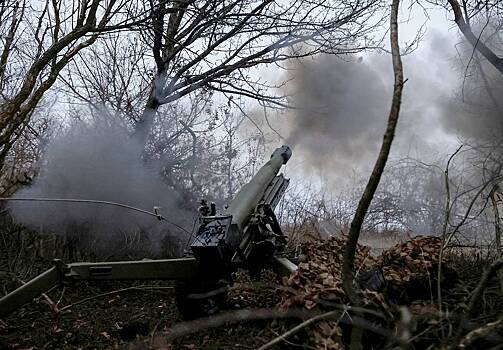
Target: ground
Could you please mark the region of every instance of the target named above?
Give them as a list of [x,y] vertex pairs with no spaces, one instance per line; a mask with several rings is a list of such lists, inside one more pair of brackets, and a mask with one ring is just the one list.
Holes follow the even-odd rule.
[[[460,322],[469,299],[489,261],[473,255],[451,254],[445,262],[445,275],[442,280],[443,312],[438,308],[435,275],[438,258],[438,237],[421,237],[398,244],[379,255],[362,246],[358,248],[356,262],[357,270],[370,271],[376,267],[383,269],[387,284],[386,290],[376,292],[364,292],[363,297],[367,312],[351,314],[341,308],[347,303],[340,281],[340,268],[343,237],[308,241],[300,245],[308,260],[300,265],[299,271],[287,279],[282,280],[269,271],[264,272],[258,281],[253,281],[243,272],[236,274],[236,282],[230,291],[226,309],[218,315],[202,321],[183,324],[175,304],[174,284],[170,282],[81,282],[57,288],[38,298],[0,321],[0,349],[95,349],[114,348],[137,349],[161,348],[172,349],[257,349],[314,316],[321,318],[269,348],[345,349],[349,341],[350,322],[359,322],[364,331],[365,348],[392,348],[400,344],[396,342],[403,319],[399,305],[405,305],[413,320],[404,326],[410,334],[409,343],[412,348],[442,348],[449,342],[469,341],[467,348],[492,348],[503,341],[503,328],[499,318],[503,311],[503,302],[496,278],[492,279],[484,292],[477,317]],[[31,275],[35,275],[51,264],[46,258],[32,261]],[[9,271],[0,274],[0,279],[4,289],[12,289],[15,284]],[[471,330],[475,332],[475,339],[460,339]],[[460,324],[464,325],[463,334],[455,334]],[[487,332],[480,336],[476,331]]]
[[[81,282],[46,294],[52,301],[58,304],[59,313],[47,302],[47,298],[41,297],[0,321],[0,349],[71,349],[80,348],[84,349],[121,348],[148,348],[155,338],[169,333],[170,327],[181,322],[174,299],[173,283],[163,282],[152,284],[128,283],[124,282],[90,283]],[[266,320],[234,324],[230,327],[220,327],[181,338],[172,343],[172,348],[187,349],[254,349],[276,336],[288,323],[280,324]],[[234,296],[235,305],[230,305],[228,312],[238,307],[237,303],[241,302],[243,307],[259,301]],[[261,284],[263,298],[274,298],[273,294],[266,292]],[[268,299],[266,303],[260,302],[263,306],[278,300]],[[251,293],[250,286],[249,291],[241,294]]]

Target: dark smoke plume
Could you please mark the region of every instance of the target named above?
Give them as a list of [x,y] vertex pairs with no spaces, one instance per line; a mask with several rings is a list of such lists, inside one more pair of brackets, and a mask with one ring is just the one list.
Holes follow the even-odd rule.
[[[20,198],[34,197],[92,199],[124,203],[150,211],[156,206],[160,206],[162,214],[170,221],[189,228],[191,216],[180,208],[180,200],[177,194],[165,185],[156,166],[146,167],[141,160],[142,146],[129,136],[123,128],[105,123],[95,122],[88,124],[80,122],[62,135],[53,140],[48,147],[41,168],[41,172],[32,185],[18,192],[16,196]],[[180,237],[185,233],[164,221],[160,222],[154,217],[126,209],[97,204],[10,202],[9,206],[16,220],[32,228],[48,230],[95,245],[110,243],[117,238],[117,234],[140,232],[147,236],[153,250],[158,250],[161,238],[167,234]]]
[[503,96],[503,76],[489,64],[477,61],[472,62],[473,67],[469,70],[469,74],[460,85],[458,93],[442,105],[444,115],[442,127],[446,130],[457,134],[460,138],[484,143],[501,141],[503,134],[503,102],[500,97]]
[[[346,56],[344,60],[338,57],[324,55],[311,60],[297,61],[290,70],[292,102],[297,109],[282,120],[281,130],[295,146],[297,155],[301,154],[308,168],[322,170],[324,175],[336,181],[345,179],[355,171],[365,177],[377,156],[389,111],[393,81],[390,56],[373,54],[365,57]],[[503,80],[496,70],[485,67],[485,76],[477,69],[463,82],[458,55],[455,49],[456,42],[441,33],[429,33],[428,40],[419,51],[403,57],[406,82],[403,95],[400,119],[391,156],[397,158],[408,156],[422,159],[443,157],[457,147],[459,140],[472,139],[485,142],[497,136],[501,138],[502,112],[499,96],[503,96]],[[487,92],[488,83],[493,96]]]
[[322,56],[315,60],[299,64],[293,72],[295,76],[293,98],[296,110],[289,120],[292,128],[289,138],[290,143],[298,146],[295,150],[304,153],[310,164],[316,167],[322,167],[328,165],[333,165],[337,167],[337,173],[345,174],[344,169],[348,169],[356,163],[363,162],[376,155],[379,137],[384,132],[385,112],[388,104],[387,98],[389,89],[378,73],[370,66],[365,63],[359,63],[354,59],[346,61],[330,56]]

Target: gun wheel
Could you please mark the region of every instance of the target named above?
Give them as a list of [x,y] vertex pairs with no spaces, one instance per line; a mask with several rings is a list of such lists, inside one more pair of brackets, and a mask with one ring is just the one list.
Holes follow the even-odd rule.
[[212,283],[190,282],[177,282],[175,286],[175,297],[178,310],[182,319],[188,320],[213,315],[224,309],[227,305],[228,287],[227,283],[222,282]]

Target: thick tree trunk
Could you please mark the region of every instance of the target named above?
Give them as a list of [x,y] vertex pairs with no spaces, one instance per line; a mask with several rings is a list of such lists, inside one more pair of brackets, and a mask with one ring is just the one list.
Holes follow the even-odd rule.
[[[157,73],[152,81],[151,90],[140,120],[135,124],[134,137],[143,145],[147,142],[148,136],[152,127],[155,115],[158,109],[161,105],[162,96],[165,92],[161,93],[165,88],[166,78],[166,74],[173,58],[176,42],[175,37],[178,33],[182,19],[190,3],[188,0],[178,0],[173,3],[173,9],[168,10],[166,7],[167,3],[164,1],[159,1],[157,6],[154,11],[154,19],[152,28],[154,36],[154,40],[152,49],[155,62],[156,62]],[[167,27],[164,29],[165,14],[170,13],[167,23]]]
[[495,53],[482,42],[481,42],[479,37],[475,36],[471,29],[470,25],[466,22],[462,12],[460,4],[457,0],[448,0],[449,4],[450,4],[454,14],[454,19],[460,30],[473,47],[479,51],[488,61],[492,65],[503,75],[503,58],[498,57]]
[[135,123],[134,128],[134,132],[133,136],[141,145],[145,145],[149,134],[152,127],[155,115],[160,105],[156,97],[155,88],[155,84],[153,81],[152,86],[152,90],[150,94],[141,116],[139,120]]

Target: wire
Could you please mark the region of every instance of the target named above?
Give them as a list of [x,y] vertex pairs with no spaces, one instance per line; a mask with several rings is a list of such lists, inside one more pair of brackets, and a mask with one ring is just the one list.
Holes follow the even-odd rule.
[[186,251],[188,247],[192,240],[193,235],[195,231],[195,227],[198,221],[199,221],[197,216],[196,218],[194,218],[192,229],[189,237],[185,245],[184,251],[185,249]]
[[186,229],[175,223],[168,220],[160,214],[156,212],[152,212],[131,206],[126,204],[108,201],[98,200],[83,199],[63,198],[24,198],[0,197],[0,201],[21,201],[44,202],[61,202],[80,203],[97,204],[101,204],[115,206],[124,208],[135,211],[152,216],[156,217],[160,221],[165,221],[170,224],[190,234]]

